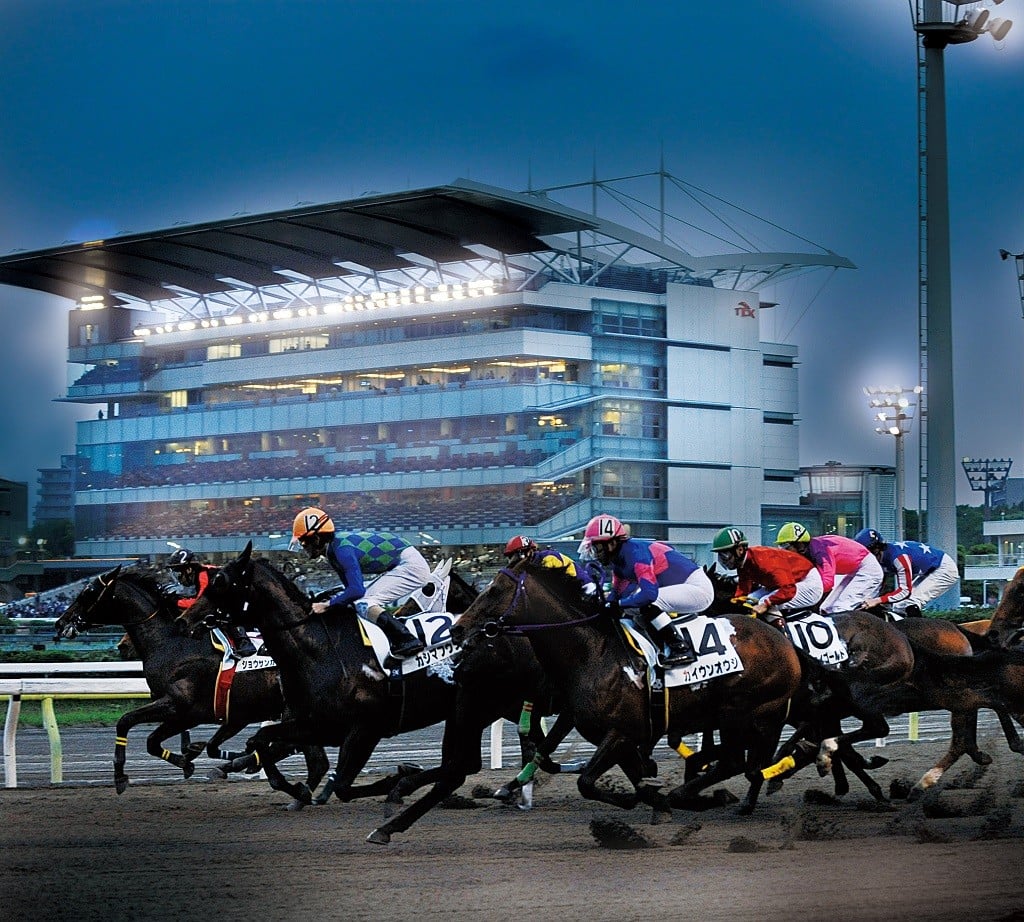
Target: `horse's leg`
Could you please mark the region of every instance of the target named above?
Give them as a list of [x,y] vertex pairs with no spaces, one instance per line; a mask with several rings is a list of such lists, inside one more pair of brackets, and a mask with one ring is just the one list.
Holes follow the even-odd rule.
[[[219,749],[222,743],[236,735],[244,728],[244,724],[230,722],[220,726],[206,744],[205,749],[207,756],[212,759],[218,759],[231,761],[237,756]],[[208,777],[212,780],[222,780],[227,777],[226,766],[217,766],[210,770]]]
[[627,765],[633,766],[633,760],[639,755],[642,760],[642,765],[646,768],[646,761],[635,745],[618,731],[613,730],[608,732],[597,747],[593,755],[581,773],[578,780],[578,789],[584,798],[599,801],[628,810],[634,808],[640,800],[638,792],[625,793],[599,787],[596,782],[602,775],[616,765],[622,766],[624,770]]
[[560,713],[548,734],[542,737],[536,747],[535,755],[523,764],[523,768],[515,778],[498,789],[492,797],[507,802],[522,788],[531,781],[538,768],[551,773],[559,773],[563,771],[563,767],[551,761],[550,757],[565,738],[573,727],[573,718],[567,713]]
[[[405,832],[434,806],[456,791],[464,782],[467,776],[481,770],[481,735],[484,728],[471,721],[468,726],[461,725],[453,716],[446,725],[442,748],[442,761],[440,767],[421,773],[436,779],[433,787],[419,799],[370,833],[365,841],[376,844],[388,844],[394,833]],[[416,780],[421,780],[421,776],[416,776]]]
[[949,748],[939,761],[921,777],[908,794],[908,800],[916,800],[926,791],[938,783],[946,771],[962,756],[970,753],[977,764],[990,764],[992,760],[988,755],[980,752],[977,745],[977,724],[978,710],[951,712],[951,738]]
[[[115,788],[118,794],[122,794],[128,786],[129,778],[125,771],[127,740],[128,733],[135,726],[141,723],[160,722],[161,727],[165,726],[164,722],[174,717],[177,711],[172,700],[166,696],[124,714],[117,722],[115,730],[114,774]],[[160,758],[165,758],[163,753],[167,752],[168,756],[175,755],[159,748],[155,753],[151,748],[150,752]],[[179,732],[186,725],[181,725],[159,739],[165,739],[173,732]],[[170,758],[164,759],[180,766],[184,764],[181,756],[176,756],[178,763],[173,762]],[[192,772],[188,771],[187,778]]]

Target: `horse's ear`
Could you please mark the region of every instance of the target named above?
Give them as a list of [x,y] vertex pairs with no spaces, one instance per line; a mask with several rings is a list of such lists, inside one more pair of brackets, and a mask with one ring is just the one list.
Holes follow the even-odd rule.
[[704,569],[708,576],[714,576],[717,572],[717,562],[712,562],[711,566],[705,565]]
[[250,540],[237,560],[244,566],[248,564],[252,554],[253,544],[251,540]]
[[123,565],[119,564],[115,569],[111,571],[108,575],[110,579],[116,578],[120,574]]

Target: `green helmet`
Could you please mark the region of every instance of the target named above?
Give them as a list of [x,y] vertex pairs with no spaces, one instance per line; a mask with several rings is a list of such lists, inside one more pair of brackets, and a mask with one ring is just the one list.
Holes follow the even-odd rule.
[[749,544],[742,530],[734,526],[730,526],[720,530],[715,536],[712,542],[712,550],[715,554],[734,549],[739,546],[746,546]]
[[799,523],[794,522],[790,522],[780,526],[776,539],[776,544],[780,545],[792,543],[800,543],[804,544],[809,543],[811,538],[809,530]]

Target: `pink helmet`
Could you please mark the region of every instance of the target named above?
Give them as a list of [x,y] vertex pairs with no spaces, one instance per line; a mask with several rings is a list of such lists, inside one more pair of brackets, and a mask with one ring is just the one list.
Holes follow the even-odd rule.
[[606,514],[600,514],[591,519],[588,523],[585,530],[584,539],[592,544],[597,543],[608,542],[618,538],[628,538],[629,534],[625,526],[616,517]]

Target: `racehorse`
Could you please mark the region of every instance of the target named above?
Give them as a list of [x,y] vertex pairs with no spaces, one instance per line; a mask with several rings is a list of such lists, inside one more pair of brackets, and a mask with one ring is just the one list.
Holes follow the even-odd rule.
[[[1015,691],[1006,686],[996,695],[977,690],[950,662],[939,666],[945,659],[970,656],[973,648],[966,635],[953,624],[939,619],[913,618],[890,622],[863,611],[834,614],[832,619],[849,652],[849,660],[838,669],[805,663],[819,684],[830,688],[831,698],[818,706],[810,722],[817,721],[819,741],[823,743],[818,765],[824,770],[835,766],[830,757],[833,751],[861,778],[876,799],[884,799],[876,782],[865,779],[862,757],[852,747],[853,743],[889,735],[888,717],[915,710],[945,709],[951,712],[951,743],[946,755],[913,786],[912,797],[931,786],[965,753],[979,764],[989,764],[992,759],[978,748],[976,740],[977,710],[980,705],[995,709],[1012,750],[1020,753],[1022,744],[1003,701]],[[733,579],[711,572],[719,599],[735,590]],[[838,728],[842,718],[855,717],[861,721],[860,729],[836,735],[823,727]],[[799,701],[793,710],[796,719],[807,716]],[[790,741],[791,748],[808,729],[806,723]],[[799,761],[810,762],[806,750]]]
[[[529,712],[524,711],[516,724],[524,768],[535,761],[538,767],[549,773],[578,771],[579,766],[554,763],[549,757],[571,728],[571,722],[557,723],[546,736],[540,718],[556,709],[549,689],[545,688],[543,677],[528,645],[522,640],[519,650],[482,664],[479,656],[460,657],[455,673],[457,689],[454,713],[447,718],[442,746],[442,764],[436,768],[402,774],[387,796],[387,804],[401,804],[404,797],[429,784],[439,784],[433,792],[393,821],[403,831],[435,804],[462,785],[465,776],[479,770],[479,766],[463,770],[459,756],[463,749],[454,742],[468,732],[475,741],[475,753],[479,760],[479,740],[483,728],[499,719],[512,716],[516,707],[528,699],[532,706]],[[479,593],[456,572],[452,571],[449,562],[447,568],[433,571],[431,584],[413,594],[393,613],[397,617],[439,610],[437,600],[443,599],[444,608],[454,614],[462,614]],[[471,676],[483,673],[494,679],[495,669],[505,669],[504,681],[511,690],[496,704],[488,697],[479,697]],[[501,788],[494,796],[509,803],[523,785],[516,780]],[[314,802],[326,804],[334,790],[334,779],[330,776]],[[453,782],[460,771],[463,777]]]
[[[221,615],[230,622],[259,627],[265,643],[280,668],[286,711],[281,723],[261,729],[249,743],[257,753],[275,741],[294,744],[313,742],[341,747],[335,772],[335,793],[344,800],[391,791],[393,780],[355,786],[353,782],[381,738],[423,728],[448,718],[456,704],[456,690],[451,663],[445,660],[394,679],[383,671],[372,648],[364,643],[364,630],[353,609],[338,616],[313,614],[310,599],[266,560],[252,558],[251,542],[239,557],[219,569],[203,595],[181,616],[188,632],[200,630],[207,616]],[[519,683],[506,691],[508,700],[501,715],[517,719],[525,696]]]
[[[753,811],[762,782],[761,769],[767,766],[777,744],[789,701],[800,684],[800,667],[795,651],[776,630],[757,620],[739,616],[727,619],[743,670],[712,679],[699,686],[680,685],[664,692],[665,709],[653,707],[643,660],[627,646],[621,624],[595,601],[580,597],[575,581],[561,572],[527,560],[502,569],[453,629],[453,637],[469,650],[505,634],[525,634],[546,673],[568,702],[578,732],[598,748],[579,777],[578,787],[582,796],[631,810],[641,800],[654,808],[654,822],[665,818],[672,803],[684,802],[710,786],[744,771],[751,786],[739,809],[744,814]],[[714,725],[720,733],[719,760],[711,769],[664,795],[657,788],[649,752],[666,731],[682,736],[703,731]],[[618,764],[634,787],[632,793],[602,789],[597,783],[599,777]]]
[[[114,762],[115,789],[121,795],[130,783],[125,768],[128,732],[137,724],[159,722],[147,739],[147,752],[182,769],[185,779],[194,773],[194,760],[205,750],[201,743],[192,744],[180,755],[161,746],[166,739],[198,725],[217,723],[221,719],[214,711],[215,690],[223,657],[206,638],[199,640],[182,636],[176,623],[178,612],[174,597],[165,594],[153,573],[117,568],[95,578],[84,588],[55,624],[55,637],[71,638],[87,627],[109,624],[123,625],[142,666],[153,700],[123,715],[117,723]],[[232,683],[226,717],[204,748],[211,758],[235,758],[237,754],[222,751],[219,746],[251,723],[278,719],[284,707],[276,668],[237,672]],[[329,764],[322,748],[306,748],[307,785],[316,786]],[[272,787],[278,781],[272,766],[266,766]]]

